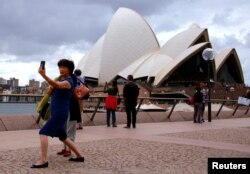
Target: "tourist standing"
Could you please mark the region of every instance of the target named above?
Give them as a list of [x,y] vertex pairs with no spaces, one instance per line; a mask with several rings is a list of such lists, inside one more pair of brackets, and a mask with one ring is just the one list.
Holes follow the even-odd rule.
[[201,93],[201,89],[199,85],[197,88],[196,86],[196,91],[194,95],[194,123],[202,123],[202,110],[203,94]]
[[48,150],[48,136],[53,137],[58,137],[60,141],[61,141],[65,144],[75,153],[76,157],[68,159],[71,161],[80,162],[84,162],[84,158],[71,140],[67,138],[66,127],[66,123],[68,118],[70,99],[72,95],[74,85],[72,80],[71,75],[74,69],[74,65],[73,61],[65,59],[61,59],[58,63],[60,73],[60,77],[57,81],[53,80],[49,77],[46,74],[45,68],[40,67],[38,71],[43,78],[48,82],[51,87],[50,92],[52,92],[51,99],[51,115],[49,119],[39,132],[40,136],[40,157],[30,168],[44,168],[48,167],[48,156],[47,158]]
[[113,127],[117,127],[116,122],[116,112],[115,114],[117,107],[117,96],[119,92],[118,93],[117,80],[116,82],[115,80],[111,82],[111,86],[110,88],[106,82],[104,89],[104,93],[108,93],[108,97],[107,95],[105,103],[107,112],[106,114],[107,116],[106,121],[107,127],[110,127],[110,115],[112,115],[112,125]]
[[128,75],[127,79],[128,81],[126,85],[124,87],[123,92],[124,104],[127,116],[127,125],[123,128],[130,128],[131,126],[131,117],[132,119],[132,124],[133,128],[136,128],[136,109],[137,101],[139,93],[139,89],[137,85],[133,82],[133,75]]

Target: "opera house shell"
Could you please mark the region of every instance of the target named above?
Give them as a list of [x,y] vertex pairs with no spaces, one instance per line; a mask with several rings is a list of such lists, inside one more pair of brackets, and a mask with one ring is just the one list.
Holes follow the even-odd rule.
[[88,81],[94,82],[99,85],[101,85],[114,79],[126,79],[127,75],[133,74],[135,80],[146,82],[151,85],[156,87],[163,86],[167,86],[173,84],[188,84],[200,81],[207,81],[208,77],[208,66],[210,66],[210,76],[213,81],[232,83],[244,83],[244,79],[240,62],[235,48],[229,48],[216,55],[214,61],[206,62],[202,57],[202,51],[207,48],[212,48],[212,44],[209,39],[208,31],[206,28],[202,28],[195,24],[192,25],[187,29],[177,34],[169,40],[161,47],[152,29],[142,16],[130,9],[126,8],[119,8],[112,19],[105,34],[100,38],[89,52],[82,58],[77,66],[82,72]]

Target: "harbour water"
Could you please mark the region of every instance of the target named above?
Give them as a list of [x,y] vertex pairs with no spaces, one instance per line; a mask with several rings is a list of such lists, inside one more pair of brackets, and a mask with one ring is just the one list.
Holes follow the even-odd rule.
[[36,103],[0,103],[0,115],[33,115],[37,114],[36,111]]

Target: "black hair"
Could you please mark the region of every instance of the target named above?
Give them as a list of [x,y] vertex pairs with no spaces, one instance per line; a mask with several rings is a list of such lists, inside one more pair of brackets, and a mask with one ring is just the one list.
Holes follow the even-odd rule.
[[133,81],[133,75],[129,74],[131,75],[128,75],[127,79],[130,81]]
[[199,92],[201,91],[201,87],[197,86],[195,89]]
[[73,73],[75,66],[73,61],[72,60],[64,59],[60,59],[58,62],[58,67],[63,66],[68,68],[69,69],[69,73],[72,74],[73,74]]
[[74,74],[77,76],[81,76],[82,73],[80,69],[75,69]]

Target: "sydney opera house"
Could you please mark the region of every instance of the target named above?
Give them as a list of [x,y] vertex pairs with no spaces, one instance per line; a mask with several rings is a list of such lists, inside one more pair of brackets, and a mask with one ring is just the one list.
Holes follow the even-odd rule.
[[[81,69],[88,82],[97,85],[101,85],[114,79],[120,80],[125,79],[130,74],[134,75],[135,80],[145,83],[155,88],[160,87],[181,85],[186,86],[202,81],[208,81],[208,73],[210,73],[210,80],[214,82],[234,84],[244,84],[244,79],[242,69],[237,52],[234,48],[226,48],[221,52],[216,54],[214,60],[208,62],[203,59],[202,54],[203,50],[207,48],[214,48],[209,38],[208,29],[193,24],[188,28],[177,34],[166,42],[163,46],[160,46],[155,34],[152,29],[142,16],[130,9],[126,8],[119,8],[113,16],[107,30],[88,53],[80,61],[76,68]],[[210,70],[207,69],[210,65]]]

